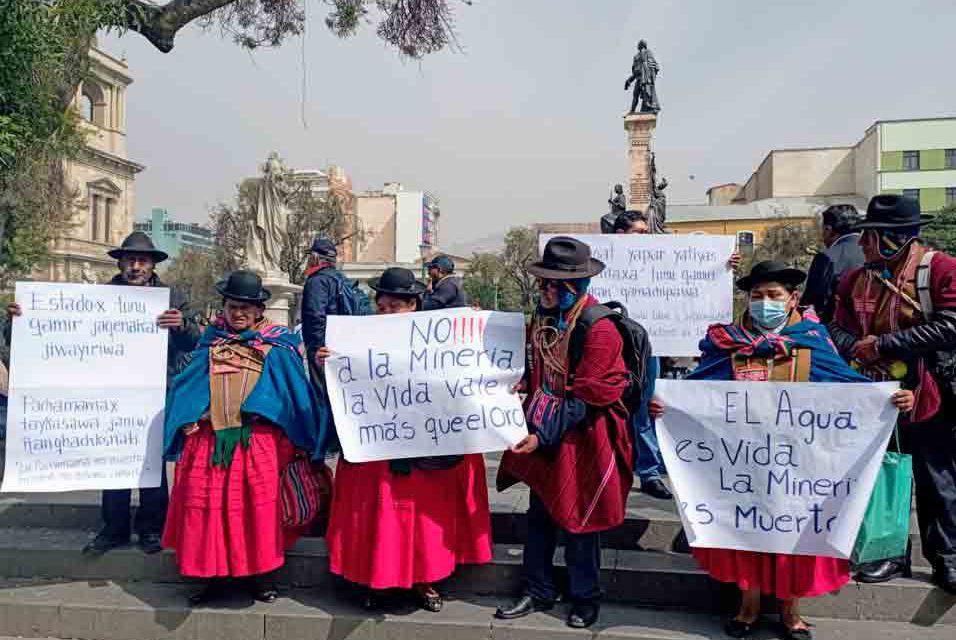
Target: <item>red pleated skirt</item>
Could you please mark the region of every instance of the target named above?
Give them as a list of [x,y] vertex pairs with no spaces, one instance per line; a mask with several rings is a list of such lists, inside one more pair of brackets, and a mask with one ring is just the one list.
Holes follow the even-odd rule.
[[197,577],[238,577],[267,573],[284,565],[284,550],[296,540],[299,531],[284,530],[281,524],[280,472],[294,458],[294,447],[281,430],[270,425],[257,423],[253,425],[249,447],[238,446],[230,466],[226,468],[210,465],[216,437],[209,424],[201,424],[199,432],[186,437],[180,461],[176,464],[175,477],[162,542],[163,547],[174,549],[181,575]]
[[458,564],[477,564],[489,562],[492,556],[491,531],[485,465],[481,455],[468,455],[452,469],[424,471],[416,468],[407,476],[391,473],[388,461],[352,464],[340,459],[336,471],[331,512],[327,536],[331,571],[349,581],[375,589],[410,588],[415,584],[436,582],[451,575]]
[[837,590],[846,584],[850,579],[849,561],[826,557],[777,554],[723,549],[692,548],[693,555],[702,568],[718,581],[735,583],[743,590],[759,589],[763,594],[771,595],[781,600],[818,596]]

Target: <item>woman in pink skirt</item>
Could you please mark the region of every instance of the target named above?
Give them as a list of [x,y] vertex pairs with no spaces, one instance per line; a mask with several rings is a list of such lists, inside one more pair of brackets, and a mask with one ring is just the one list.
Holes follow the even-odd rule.
[[302,366],[301,340],[287,328],[269,323],[262,315],[270,292],[262,287],[260,277],[250,272],[238,271],[216,287],[224,297],[223,314],[206,330],[187,368],[177,378],[170,393],[166,426],[165,451],[167,459],[178,461],[162,543],[164,547],[174,549],[181,574],[207,580],[204,588],[189,599],[193,605],[204,603],[235,586],[245,587],[258,600],[271,603],[278,596],[275,588],[265,577],[284,563],[284,552],[300,532],[283,528],[280,494],[281,473],[300,450],[318,459],[324,454],[327,412],[318,406]]
[[[749,310],[734,324],[711,326],[701,343],[702,361],[688,379],[795,382],[868,382],[866,378],[855,371],[838,355],[825,329],[811,309],[798,309],[798,286],[806,278],[803,272],[775,261],[766,261],[754,265],[750,274],[738,280],[737,287],[750,294]],[[760,621],[761,594],[773,596],[781,602],[781,623],[785,638],[800,640],[811,640],[810,628],[799,614],[799,599],[833,592],[849,581],[849,564],[847,560],[830,557],[780,554],[726,549],[692,548],[693,556],[715,580],[737,584],[741,592],[741,605],[738,614],[726,622],[725,631],[730,637],[743,638],[752,635]],[[892,402],[903,412],[913,408],[913,394],[909,391],[897,391]],[[664,413],[664,406],[652,400],[650,413],[657,418]]]
[[[492,558],[489,508],[485,467],[481,454],[358,463],[353,464],[341,459],[337,465],[327,538],[331,572],[367,588],[362,605],[369,609],[378,608],[381,590],[396,588],[412,590],[420,606],[430,612],[440,612],[443,601],[433,584],[452,574],[458,564],[488,563]],[[425,288],[408,269],[391,268],[368,284],[376,293],[376,304],[379,314],[410,313],[419,309]],[[334,349],[333,345],[319,351],[320,359],[327,359]]]

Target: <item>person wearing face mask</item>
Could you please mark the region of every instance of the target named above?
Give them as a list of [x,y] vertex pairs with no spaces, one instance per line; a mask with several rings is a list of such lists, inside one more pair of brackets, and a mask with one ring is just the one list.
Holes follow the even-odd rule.
[[548,241],[541,260],[529,266],[527,271],[538,279],[539,301],[527,335],[531,350],[527,371],[525,411],[530,435],[502,456],[497,483],[500,492],[522,481],[531,488],[527,537],[523,557],[524,587],[520,598],[495,612],[498,619],[514,619],[553,608],[559,594],[552,573],[559,531],[564,533],[571,608],[566,623],[572,628],[588,628],[597,621],[600,609],[600,533],[623,523],[627,496],[633,483],[633,450],[622,398],[629,383],[621,335],[610,318],[598,319],[586,333],[580,359],[571,371],[569,348],[576,323],[586,309],[599,303],[588,292],[590,279],[603,271],[605,264],[591,257],[590,247],[578,240],[559,236]]
[[[811,310],[798,308],[798,287],[805,279],[805,273],[776,261],[765,261],[754,265],[750,273],[737,281],[737,287],[749,294],[748,310],[733,324],[711,326],[701,343],[702,361],[687,379],[792,382],[868,382],[867,378],[851,368],[839,355],[828,338],[826,329]],[[741,604],[738,614],[726,622],[725,631],[730,637],[741,638],[752,635],[759,623],[762,593],[781,600],[781,622],[785,637],[806,640],[811,638],[809,627],[799,614],[799,598],[818,596],[838,589],[849,581],[849,561],[830,557],[802,556],[723,549],[691,548],[695,559],[717,581],[735,583],[741,591]],[[893,397],[893,404],[903,412],[913,407],[913,393],[899,390]],[[651,404],[651,415],[660,416],[666,409],[655,399]]]
[[[932,565],[934,582],[946,591],[956,594],[956,396],[953,372],[944,366],[956,347],[956,258],[941,252],[932,252],[919,238],[920,228],[932,218],[921,214],[917,200],[895,195],[879,195],[870,200],[865,219],[855,229],[863,232],[860,241],[866,261],[865,266],[847,273],[838,290],[836,314],[829,331],[838,347],[865,374],[875,380],[899,380],[904,388],[913,389],[918,400],[911,414],[900,416],[900,447],[912,455],[918,520],[924,555]],[[863,582],[881,582],[910,574],[910,557],[883,560],[863,567],[856,577]]]
[[264,306],[270,295],[257,274],[240,269],[215,286],[223,298],[223,313],[207,328],[187,368],[177,378],[170,393],[165,429],[165,458],[176,461],[176,475],[162,542],[164,547],[174,549],[181,574],[206,580],[206,585],[189,599],[193,605],[206,603],[234,587],[245,587],[256,600],[272,603],[278,596],[276,589],[265,577],[284,564],[284,551],[302,531],[282,528],[281,473],[298,455],[322,460],[327,446],[329,415],[316,399],[304,369],[302,340],[286,327],[272,324],[264,318]]

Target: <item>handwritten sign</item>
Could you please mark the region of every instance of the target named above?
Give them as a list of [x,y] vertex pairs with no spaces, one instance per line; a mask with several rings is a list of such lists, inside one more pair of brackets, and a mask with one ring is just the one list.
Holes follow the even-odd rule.
[[3,492],[39,492],[146,487],[159,487],[163,470],[161,456],[166,385],[167,331],[157,327],[156,318],[169,306],[169,290],[156,288],[42,283],[17,283],[16,298],[24,313],[13,320],[11,350],[11,383]]
[[[645,235],[639,234],[593,235],[573,235],[591,247],[593,257],[606,263],[606,270],[592,279],[590,291],[600,302],[617,301],[625,305],[631,318],[641,323],[649,333],[654,354],[659,356],[694,357],[699,355],[699,343],[710,324],[731,322],[733,318],[733,274],[727,263],[734,250],[734,236],[688,235]],[[541,234],[539,241],[542,253],[547,240],[555,236]]]
[[508,448],[527,435],[525,418],[518,396],[510,393],[510,387],[520,380],[524,367],[524,320],[521,314],[458,309],[375,316],[329,316],[326,340],[334,355],[326,362],[326,379],[336,427],[346,460],[353,462],[498,451]]
[[663,456],[678,499],[683,523],[690,546],[849,558],[889,439],[898,416],[890,398],[898,383],[755,383],[658,380],[655,394],[667,407],[663,418],[657,421],[657,432]]

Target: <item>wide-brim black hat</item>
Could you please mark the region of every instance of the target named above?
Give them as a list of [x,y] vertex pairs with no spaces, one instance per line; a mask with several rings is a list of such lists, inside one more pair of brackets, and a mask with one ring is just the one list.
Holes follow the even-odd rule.
[[799,269],[790,267],[779,261],[770,260],[760,262],[753,266],[749,274],[737,280],[736,285],[740,290],[749,291],[755,286],[767,282],[777,282],[781,284],[796,286],[804,282],[806,278],[806,273]]
[[123,242],[121,246],[108,252],[109,256],[117,260],[131,253],[150,255],[157,264],[167,260],[169,256],[166,252],[157,249],[148,235],[140,231],[136,231],[129,235]]
[[218,282],[215,286],[218,293],[227,299],[260,304],[271,298],[271,291],[262,287],[262,281],[259,275],[253,272],[244,270],[239,270],[231,273],[225,280]]
[[586,244],[574,238],[563,236],[558,236],[549,240],[545,247],[541,260],[534,262],[526,268],[528,272],[534,277],[561,280],[567,280],[594,277],[604,270],[605,264],[599,260],[592,258],[590,247]]
[[854,226],[854,230],[859,231],[870,229],[887,229],[919,226],[927,224],[933,220],[934,216],[921,213],[918,199],[892,194],[882,194],[872,197],[868,204],[865,218]]
[[423,295],[426,290],[426,285],[416,279],[414,273],[410,270],[398,267],[393,267],[385,270],[380,277],[369,280],[368,284],[370,288],[379,293],[406,297]]

